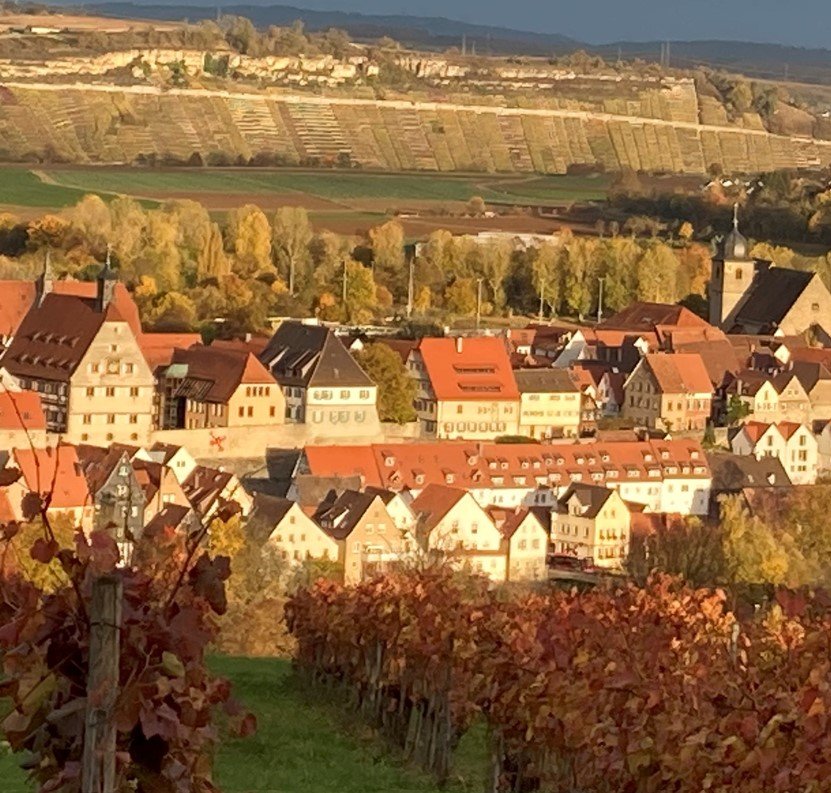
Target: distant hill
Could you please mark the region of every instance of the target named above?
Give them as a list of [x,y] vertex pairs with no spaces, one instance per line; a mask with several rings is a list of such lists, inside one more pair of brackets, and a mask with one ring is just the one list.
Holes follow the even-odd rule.
[[[582,49],[613,60],[620,56],[626,59],[640,58],[649,61],[659,61],[663,42],[617,42],[600,45],[591,45],[560,35],[473,24],[440,17],[424,17],[405,15],[372,15],[335,11],[316,11],[285,5],[246,5],[221,6],[221,13],[248,17],[258,26],[286,26],[299,19],[311,30],[322,30],[332,27],[343,29],[360,41],[389,36],[411,47],[441,50],[452,46],[460,47],[464,36],[468,48],[481,54],[545,56],[560,55]],[[703,40],[671,42],[671,64],[679,69],[707,65],[743,73],[751,77],[831,84],[831,50],[732,41]],[[83,6],[89,12],[124,18],[135,17],[167,21],[215,19],[217,6],[148,4],[137,2],[104,2]]]
[[[547,55],[571,51],[584,45],[564,36],[516,30],[472,24],[439,17],[422,17],[402,15],[371,15],[334,11],[315,11],[284,5],[222,5],[221,13],[247,17],[259,27],[271,25],[286,26],[297,20],[302,20],[308,29],[316,31],[334,27],[344,30],[359,39],[372,39],[389,36],[408,45],[441,49],[462,44],[462,38],[466,37],[469,46],[484,54],[490,52],[496,54],[517,53],[539,55]],[[217,7],[133,3],[129,2],[84,5],[85,10],[110,16],[147,18],[167,21],[182,20],[196,21],[216,18]]]

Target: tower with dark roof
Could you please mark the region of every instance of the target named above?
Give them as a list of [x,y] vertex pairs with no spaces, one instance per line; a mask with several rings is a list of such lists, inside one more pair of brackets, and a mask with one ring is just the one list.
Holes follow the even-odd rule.
[[99,313],[105,311],[112,301],[118,281],[118,277],[111,263],[111,249],[108,245],[106,261],[98,275],[97,280],[96,309]]
[[713,259],[712,268],[712,275],[709,287],[709,323],[720,328],[731,323],[740,304],[752,285],[758,265],[750,256],[748,239],[739,232],[738,207],[737,203],[734,207],[733,230],[719,243],[717,254]]
[[42,305],[43,301],[47,294],[52,293],[54,286],[54,279],[51,265],[50,254],[47,249],[45,256],[43,272],[38,277],[35,282],[36,290],[36,303],[38,306]]

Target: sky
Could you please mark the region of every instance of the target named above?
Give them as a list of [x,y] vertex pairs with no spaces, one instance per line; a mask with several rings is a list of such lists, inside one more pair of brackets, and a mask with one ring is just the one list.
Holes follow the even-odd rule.
[[226,0],[226,2],[254,2],[258,5],[283,4],[318,10],[354,11],[373,14],[435,15],[476,23],[549,33],[557,33],[591,43],[605,43],[617,41],[720,39],[776,43],[812,47],[831,48],[831,0],[667,0],[509,0],[383,0]]

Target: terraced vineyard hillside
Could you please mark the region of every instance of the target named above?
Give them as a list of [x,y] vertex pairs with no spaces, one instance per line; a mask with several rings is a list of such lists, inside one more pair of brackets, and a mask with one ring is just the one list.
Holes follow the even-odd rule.
[[365,169],[393,170],[565,173],[572,165],[592,165],[615,171],[626,165],[636,170],[702,174],[715,163],[727,171],[755,171],[824,165],[831,163],[831,141],[769,134],[765,129],[621,115],[570,108],[523,109],[443,103],[327,98],[311,95],[289,95],[96,84],[71,86],[30,83],[0,84],[0,157],[10,162],[43,157],[77,163],[129,163],[151,155],[185,161],[196,152],[204,158],[223,155],[233,160],[266,154],[287,164],[348,164]]

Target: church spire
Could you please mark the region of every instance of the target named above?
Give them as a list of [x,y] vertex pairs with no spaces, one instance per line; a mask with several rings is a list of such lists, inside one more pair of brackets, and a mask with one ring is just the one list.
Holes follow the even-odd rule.
[[51,265],[51,260],[50,251],[47,247],[45,254],[43,269],[41,274],[36,281],[36,298],[38,306],[42,305],[45,296],[53,291],[53,275]]
[[112,249],[112,245],[108,243],[105,263],[100,270],[97,280],[97,294],[96,307],[99,312],[105,311],[113,299],[116,285],[118,281],[116,272],[113,270],[111,257]]
[[738,215],[739,205],[737,201],[732,208],[734,209],[733,216],[733,224],[734,230],[738,231],[739,222]]

